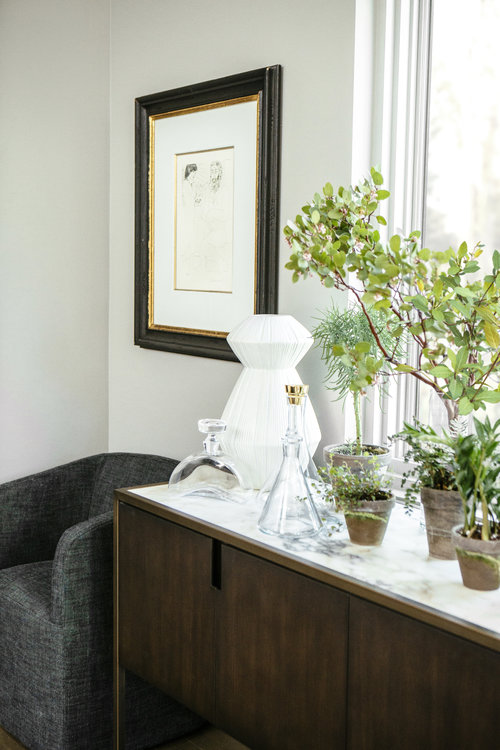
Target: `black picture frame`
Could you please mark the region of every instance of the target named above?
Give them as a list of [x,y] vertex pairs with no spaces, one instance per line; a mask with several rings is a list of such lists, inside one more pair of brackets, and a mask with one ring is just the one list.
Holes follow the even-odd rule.
[[255,275],[253,292],[254,308],[248,314],[276,313],[278,304],[279,222],[281,127],[281,66],[275,65],[210,81],[137,98],[135,104],[135,301],[134,343],[144,348],[226,360],[238,361],[226,340],[227,331],[203,332],[181,326],[157,325],[152,320],[152,292],[154,281],[154,266],[151,207],[154,171],[151,167],[151,122],[161,116],[171,117],[198,108],[225,106],[233,100],[257,97],[257,163],[255,173],[256,216],[255,225]]

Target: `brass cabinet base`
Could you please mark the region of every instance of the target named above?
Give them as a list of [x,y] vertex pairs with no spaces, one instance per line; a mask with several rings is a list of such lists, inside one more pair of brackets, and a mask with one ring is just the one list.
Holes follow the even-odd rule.
[[19,742],[11,735],[7,731],[0,727],[0,750],[27,750],[27,748]]

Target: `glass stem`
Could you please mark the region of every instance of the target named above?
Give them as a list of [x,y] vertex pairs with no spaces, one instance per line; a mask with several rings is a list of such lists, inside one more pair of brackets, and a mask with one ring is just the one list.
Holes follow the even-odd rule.
[[301,412],[301,405],[289,404],[288,407],[288,419],[287,436],[294,436],[298,434],[300,435],[300,430],[301,426],[300,422]]
[[221,447],[217,435],[214,433],[208,433],[203,443],[206,452],[210,455],[215,456],[220,455],[221,451]]

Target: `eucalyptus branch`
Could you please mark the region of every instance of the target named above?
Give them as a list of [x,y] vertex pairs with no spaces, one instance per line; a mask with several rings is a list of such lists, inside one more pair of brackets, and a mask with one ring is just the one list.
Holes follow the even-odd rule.
[[498,364],[500,364],[500,353],[499,351],[492,360],[488,369],[481,379],[475,384],[478,389],[471,399],[472,402],[476,400],[477,396],[481,389],[486,383],[489,377]]
[[[493,388],[488,381],[495,367],[500,366],[500,336],[498,331],[500,318],[500,291],[496,287],[500,272],[500,252],[493,251],[492,266],[485,289],[474,277],[478,266],[474,252],[463,243],[457,251],[433,252],[426,248],[419,249],[419,232],[411,232],[406,237],[396,234],[384,245],[375,222],[386,225],[386,221],[378,212],[379,202],[390,195],[382,186],[382,175],[372,168],[370,178],[347,190],[340,187],[336,193],[329,182],[323,187],[323,196],[317,194],[294,224],[290,222],[284,231],[293,253],[287,266],[293,273],[293,282],[316,273],[324,286],[350,291],[364,315],[379,352],[387,364],[411,375],[434,390],[442,400],[451,421],[459,412],[465,415],[490,403],[500,402],[500,388]],[[371,304],[387,300],[380,308],[387,324],[382,330],[399,330],[416,345],[415,367],[402,362],[394,343],[383,343],[372,319]],[[346,279],[348,272],[356,278],[356,285]],[[489,350],[491,359],[489,365],[486,354]]]
[[399,343],[396,338],[396,341],[393,349],[392,352],[391,357],[391,361],[393,361],[395,357],[399,344]]
[[366,318],[371,331],[374,338],[379,349],[383,355],[386,360],[390,363],[392,363],[392,359],[387,350],[383,345],[381,341],[377,331],[373,323],[366,307],[360,295],[353,287],[349,287],[356,297],[356,298]]

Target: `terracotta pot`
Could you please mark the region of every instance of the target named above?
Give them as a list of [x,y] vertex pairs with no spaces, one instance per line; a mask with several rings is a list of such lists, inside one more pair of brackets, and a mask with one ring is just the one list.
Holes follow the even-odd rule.
[[452,529],[452,539],[456,550],[464,587],[483,591],[500,589],[500,540],[486,541],[464,537],[460,532],[464,524],[460,524]]
[[455,546],[451,538],[451,529],[463,520],[463,509],[461,497],[459,491],[445,490],[439,490],[423,487],[420,492],[425,517],[428,547],[430,556],[435,558],[452,560],[456,559]]
[[394,499],[389,500],[369,501],[362,503],[351,509],[343,511],[350,539],[352,543],[365,546],[377,546],[381,545],[388,525],[390,515],[394,505]]
[[369,452],[372,449],[384,451],[381,453],[375,453],[367,455],[351,455],[342,453],[342,449],[345,448],[345,444],[333,444],[324,447],[323,452],[324,461],[327,466],[348,466],[353,472],[372,471],[376,470],[380,473],[384,473],[391,459],[389,449],[384,446],[373,445],[369,444],[363,444],[363,449]]

